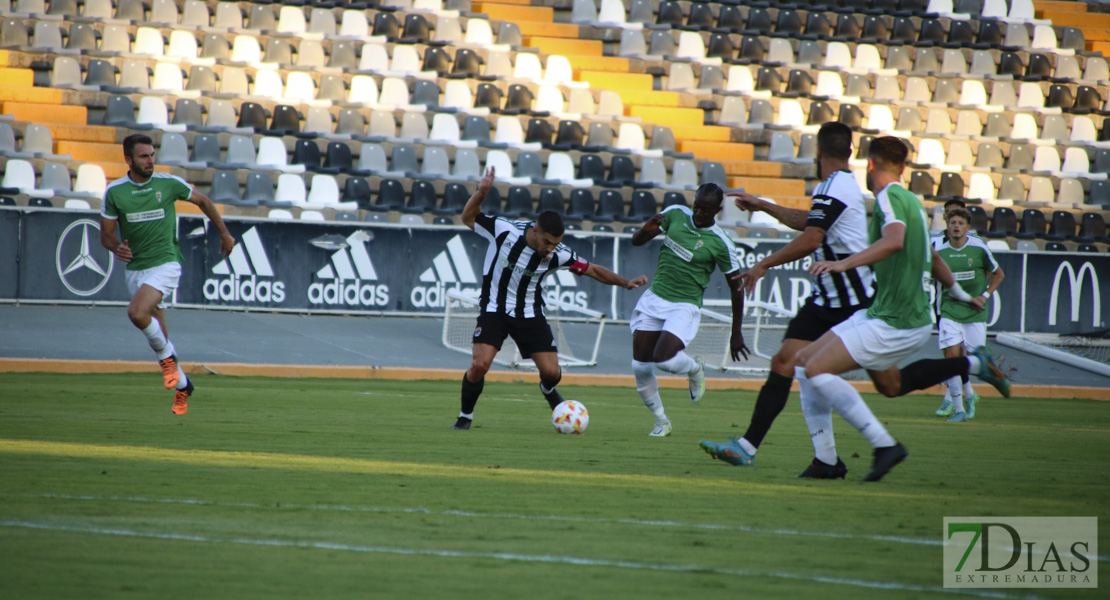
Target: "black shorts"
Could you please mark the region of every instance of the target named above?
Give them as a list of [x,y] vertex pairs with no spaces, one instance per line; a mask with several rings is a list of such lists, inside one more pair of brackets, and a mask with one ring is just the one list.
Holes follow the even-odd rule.
[[519,318],[497,313],[480,313],[473,336],[473,343],[482,343],[491,345],[500,350],[506,337],[511,336],[523,358],[530,358],[534,353],[547,352],[556,352],[557,350],[551,330],[545,317],[541,316],[533,318]]
[[859,306],[839,308],[831,308],[815,304],[811,296],[789,323],[783,339],[793,339],[811,342],[815,341],[834,326],[847,319],[858,310],[864,310],[871,304],[872,298]]

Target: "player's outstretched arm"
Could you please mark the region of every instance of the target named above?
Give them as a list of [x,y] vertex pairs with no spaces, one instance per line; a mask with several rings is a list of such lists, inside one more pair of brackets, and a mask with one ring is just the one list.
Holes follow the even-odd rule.
[[641,275],[631,280],[627,279],[620,275],[602,266],[591,263],[587,268],[584,274],[604,284],[618,286],[630,290],[641,286],[647,284],[647,275]]
[[645,224],[633,234],[631,241],[633,246],[639,246],[646,243],[658,235],[661,231],[661,225],[665,219],[662,214],[656,214],[645,222]]
[[805,228],[802,234],[774,253],[762,259],[750,269],[740,274],[744,291],[747,295],[753,293],[757,282],[761,279],[770,268],[791,262],[808,256],[821,247],[825,237],[825,230],[815,226],[810,226]]
[[730,338],[730,355],[734,361],[746,360],[750,351],[745,342],[742,332],[744,304],[744,286],[738,271],[724,274],[730,291],[732,314],[732,328]]
[[198,206],[203,213],[209,218],[219,233],[221,238],[221,255],[229,255],[236,243],[223,221],[221,216],[211,200],[205,195],[194,189],[187,200],[192,203]]
[[475,192],[468,200],[462,211],[461,216],[463,224],[473,230],[476,218],[481,210],[481,205],[493,184],[495,176],[495,167],[490,167],[486,171]]
[[768,202],[743,191],[738,191],[725,194],[735,199],[735,204],[740,210],[765,212],[783,224],[797,231],[805,231],[809,214],[809,210],[795,209]]
[[883,226],[881,238],[863,250],[839,261],[816,261],[809,267],[809,273],[813,275],[820,275],[826,273],[841,273],[857,267],[873,264],[898,252],[904,246],[905,224],[898,222],[893,222]]

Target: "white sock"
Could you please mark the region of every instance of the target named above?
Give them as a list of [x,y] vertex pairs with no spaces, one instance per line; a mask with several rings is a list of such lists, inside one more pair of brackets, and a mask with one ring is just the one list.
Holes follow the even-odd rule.
[[969,380],[968,382],[964,382],[962,385],[963,396],[966,398],[970,398],[976,395],[974,391]]
[[653,371],[653,363],[633,360],[631,364],[636,383],[636,388],[644,404],[655,415],[657,420],[667,420],[658,390],[658,383]]
[[655,363],[661,370],[671,373],[682,375],[688,375],[697,370],[698,366],[697,362],[683,351],[679,351],[675,356],[668,360],[663,362]]
[[961,380],[960,376],[952,376],[947,382],[948,392],[948,396],[954,405],[956,412],[964,412],[964,406]]
[[736,441],[741,446],[744,451],[750,455],[754,455],[758,449],[743,437]]
[[977,357],[969,355],[965,357],[968,361],[969,367],[968,374],[974,375],[978,373],[981,367],[981,362]]
[[897,443],[881,423],[874,415],[857,391],[847,381],[836,375],[825,373],[808,379],[814,391],[823,396],[835,411],[858,430],[871,444],[874,448],[892,447]]
[[468,419],[473,420],[473,413],[464,413],[460,412],[459,417]]
[[810,381],[805,375],[804,367],[795,366],[795,379],[799,382],[801,403],[805,421],[810,432],[816,458],[822,462],[834,466],[838,461],[834,439],[830,405],[815,391]]
[[150,346],[156,353],[158,360],[162,360],[174,354],[175,350],[172,344],[167,338],[163,332],[158,319],[152,319],[150,325],[141,331],[146,337]]
[[178,368],[179,372],[179,381],[176,387],[177,390],[181,390],[185,389],[188,385],[189,381],[185,373],[181,367],[179,362]]

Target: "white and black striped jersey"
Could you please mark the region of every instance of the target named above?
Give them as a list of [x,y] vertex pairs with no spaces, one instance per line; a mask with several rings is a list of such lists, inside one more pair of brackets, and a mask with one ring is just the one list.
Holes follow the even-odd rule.
[[589,263],[579,258],[577,254],[562,242],[546,258],[542,258],[526,244],[526,231],[533,226],[533,222],[517,221],[481,214],[476,217],[474,230],[490,242],[483,264],[483,277],[480,301],[480,311],[491,313],[499,313],[518,318],[530,318],[543,316],[542,282],[545,276],[565,267],[580,276],[585,273]]
[[[806,224],[824,229],[826,233],[822,245],[814,254],[814,260],[836,261],[863,250],[869,246],[866,208],[860,188],[853,175],[847,171],[839,170],[832,173],[814,189],[811,208]],[[815,304],[832,308],[841,308],[861,305],[875,295],[874,276],[870,266],[863,266],[841,273],[826,273],[815,278],[813,297]]]

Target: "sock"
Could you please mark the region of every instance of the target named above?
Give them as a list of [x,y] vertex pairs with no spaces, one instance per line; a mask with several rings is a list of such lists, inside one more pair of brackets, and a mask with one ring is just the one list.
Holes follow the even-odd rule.
[[473,420],[473,413],[466,413],[460,412],[459,417],[468,419]]
[[858,430],[871,444],[875,448],[880,448],[894,446],[896,442],[881,423],[874,415],[857,391],[847,381],[836,375],[826,373],[810,378],[810,383],[816,393],[824,397],[835,411]]
[[970,383],[969,378],[963,378],[962,382],[962,386],[963,396],[966,398],[970,398],[975,395],[975,393]]
[[793,378],[771,372],[761,389],[757,398],[749,426],[742,439],[747,441],[754,448],[749,452],[754,453],[754,449],[758,448],[774,421],[784,408],[787,402]]
[[697,362],[683,351],[679,351],[675,356],[666,361],[655,363],[660,369],[670,373],[682,375],[688,375],[698,368]]
[[750,455],[754,455],[758,449],[753,444],[743,437],[736,441],[738,445],[740,445],[743,450]]
[[178,367],[179,373],[179,381],[175,388],[178,390],[182,390],[187,387],[189,382],[187,377],[185,373],[181,367],[180,368],[180,362]]
[[172,343],[165,336],[157,319],[151,319],[151,324],[142,330],[147,339],[149,344],[156,354],[159,361],[163,360],[168,357],[174,354],[175,350]]
[[954,376],[947,381],[948,391],[948,396],[954,405],[956,412],[964,412],[962,385],[958,376]]
[[659,394],[657,381],[653,371],[653,363],[633,360],[631,364],[635,379],[637,391],[646,407],[655,415],[657,420],[667,419]]
[[548,380],[541,377],[540,388],[541,393],[547,401],[553,411],[563,400],[561,394],[556,390],[556,386],[561,379],[561,371],[559,376],[553,380]]
[[817,459],[829,465],[835,465],[838,459],[835,447],[830,406],[814,389],[810,381],[805,375],[804,367],[795,366],[795,379],[799,382],[801,403],[805,421],[810,433],[815,453]]
[[977,374],[981,367],[981,361],[977,357],[973,356],[967,356],[963,357],[960,357],[966,359],[968,366],[968,373]]
[[461,413],[472,415],[477,401],[481,393],[484,386],[484,379],[476,383],[469,381],[467,373],[464,373],[462,384],[461,399]]
[[[946,381],[952,377],[967,374],[969,361],[962,357],[940,359],[925,359],[917,361],[901,369],[901,387],[899,395],[905,395],[912,391],[925,389]],[[974,370],[977,370],[977,360]]]

